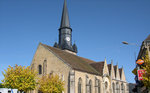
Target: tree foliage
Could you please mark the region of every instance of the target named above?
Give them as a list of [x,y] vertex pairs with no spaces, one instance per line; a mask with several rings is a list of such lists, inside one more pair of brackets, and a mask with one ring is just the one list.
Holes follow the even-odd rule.
[[143,75],[143,82],[146,87],[150,89],[150,60],[148,55],[148,51],[147,50],[145,57],[143,58],[144,62],[144,66],[142,67],[145,71],[145,73]]
[[35,71],[31,70],[32,69],[28,66],[29,67],[22,66],[24,67],[16,65],[17,66],[13,67],[9,66],[7,69],[6,71],[5,69],[5,73],[3,72],[2,72],[4,76],[4,79],[2,80],[3,84],[1,84],[5,87],[9,88],[18,89],[20,91],[28,92],[26,91],[31,90],[32,90],[36,88],[37,82],[37,73]]
[[62,81],[61,78],[60,80],[58,75],[50,74],[52,75],[48,75],[42,76],[42,77],[39,81],[39,90],[44,93],[62,93],[62,92],[64,89],[64,81]]
[[137,68],[134,68],[132,72],[134,75],[137,75]]
[[1,82],[0,84],[0,88],[4,88]]

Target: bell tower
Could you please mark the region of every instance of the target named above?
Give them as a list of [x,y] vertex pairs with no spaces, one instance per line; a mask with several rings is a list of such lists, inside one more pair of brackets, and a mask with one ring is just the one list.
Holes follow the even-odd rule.
[[58,44],[56,43],[55,42],[54,47],[61,48],[59,49],[65,50],[69,50],[69,51],[77,53],[77,47],[74,43],[72,46],[72,28],[70,26],[69,17],[68,13],[67,4],[66,0],[64,0],[63,10],[62,15],[61,22],[59,30],[59,40]]

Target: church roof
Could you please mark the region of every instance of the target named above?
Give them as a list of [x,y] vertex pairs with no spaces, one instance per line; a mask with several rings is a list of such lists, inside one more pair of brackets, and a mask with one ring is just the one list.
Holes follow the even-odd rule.
[[108,66],[108,69],[110,75],[111,73],[111,64],[106,65]]
[[87,72],[93,74],[100,75],[100,73],[93,68],[90,64],[92,63],[96,63],[96,62],[85,58],[81,57],[78,56],[67,52],[63,50],[61,50],[57,48],[52,47],[44,44],[40,44],[42,45],[53,53],[59,58],[62,60],[72,68],[79,71]]
[[97,62],[89,64],[96,69],[102,76],[103,74],[104,62],[104,61],[100,62]]
[[114,66],[114,72],[116,77],[117,65]]
[[120,78],[121,78],[122,72],[122,68],[119,69]]

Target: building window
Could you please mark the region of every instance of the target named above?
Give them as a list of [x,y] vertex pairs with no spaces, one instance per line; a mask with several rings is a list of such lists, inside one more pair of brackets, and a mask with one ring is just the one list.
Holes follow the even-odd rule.
[[105,82],[105,90],[107,90],[108,86],[108,82]]
[[47,60],[44,60],[43,65],[43,74],[47,74]]
[[92,81],[90,80],[88,81],[87,82],[86,86],[86,90],[87,92],[85,93],[92,93]]
[[100,93],[100,80],[96,78],[95,79],[95,93]]
[[114,93],[115,93],[115,83],[112,84],[113,92]]
[[120,87],[118,81],[116,84],[116,92],[119,93],[120,93]]
[[126,84],[126,90],[129,91],[129,84]]
[[42,74],[42,65],[40,65],[38,66],[39,72],[39,74]]
[[78,93],[82,93],[82,80],[83,79],[79,78],[78,83]]
[[92,81],[90,79],[89,84],[89,93],[92,93]]
[[98,93],[100,93],[100,80],[98,80]]
[[124,86],[122,82],[121,87],[121,89],[122,93],[126,93],[124,91]]
[[64,80],[64,75],[62,73],[61,78],[63,82]]

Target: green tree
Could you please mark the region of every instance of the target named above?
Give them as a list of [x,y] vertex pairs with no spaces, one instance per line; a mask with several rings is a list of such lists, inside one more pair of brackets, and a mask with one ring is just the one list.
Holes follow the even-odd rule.
[[16,65],[17,66],[13,67],[9,66],[7,69],[6,71],[5,69],[5,73],[3,72],[2,72],[4,76],[4,79],[2,80],[3,84],[1,84],[5,87],[10,88],[17,89],[22,92],[25,91],[23,92],[27,92],[29,90],[34,90],[36,88],[37,84],[37,73],[35,71],[31,70],[32,69],[28,66],[29,67],[22,66],[24,67]]
[[143,75],[143,82],[145,86],[149,89],[150,89],[150,60],[148,55],[148,51],[147,50],[145,57],[143,58],[144,62],[144,66],[142,67],[145,71],[145,73]]
[[0,88],[4,88],[1,82],[0,84]]
[[59,76],[57,75],[50,74],[52,75],[48,75],[42,76],[42,77],[39,81],[39,90],[44,93],[62,93],[62,92],[64,89],[64,80],[63,82],[60,78],[59,80]]

